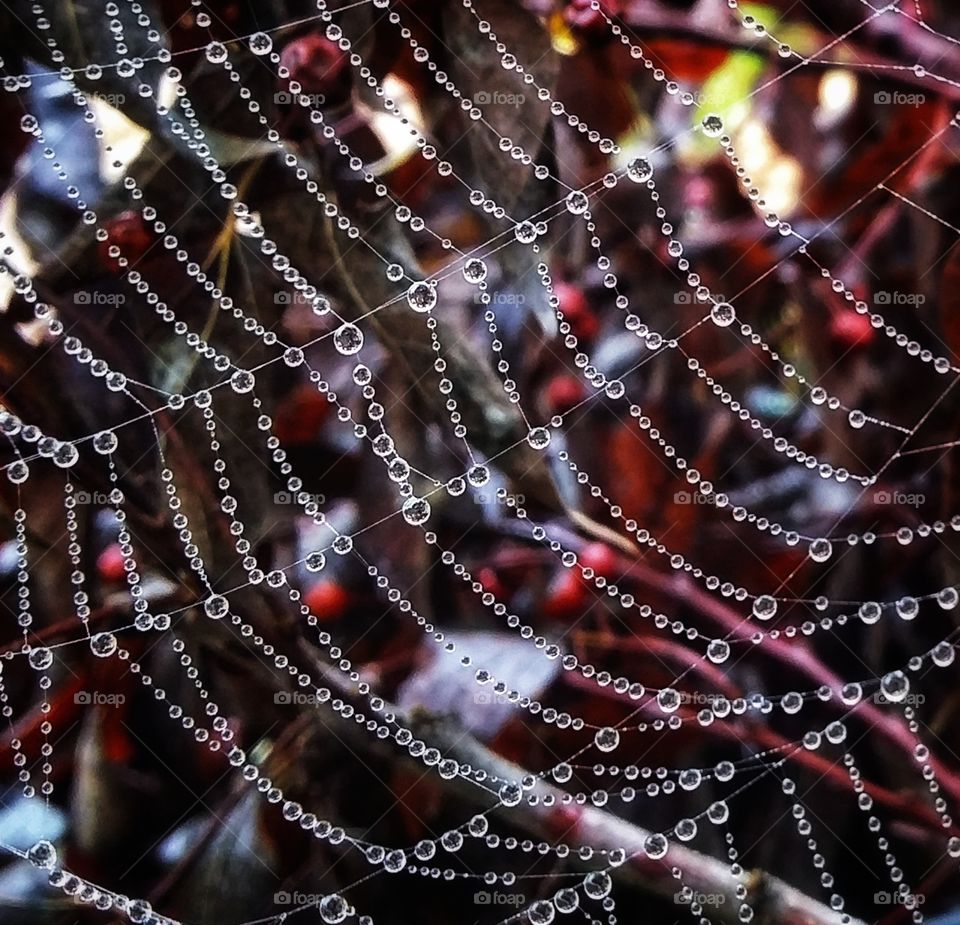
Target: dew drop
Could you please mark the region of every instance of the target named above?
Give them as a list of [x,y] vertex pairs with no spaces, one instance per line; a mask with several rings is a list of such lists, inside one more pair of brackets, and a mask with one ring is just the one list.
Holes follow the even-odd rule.
[[634,160],[630,163],[627,169],[627,175],[634,183],[644,183],[651,179],[653,175],[653,169],[649,160],[642,157]]
[[411,497],[406,500],[402,506],[402,515],[407,522],[412,525],[417,526],[421,525],[427,521],[430,517],[431,509],[429,502],[424,499],[415,497]]
[[415,311],[422,313],[430,312],[435,306],[437,302],[437,292],[435,286],[423,281],[419,281],[412,284],[409,288],[407,294],[407,300],[410,307]]
[[100,632],[90,637],[90,647],[95,656],[106,658],[116,652],[118,645],[116,637],[112,632]]
[[620,738],[619,732],[615,729],[611,727],[604,727],[596,731],[594,740],[596,747],[603,752],[609,752],[613,751],[619,746]]
[[719,302],[712,306],[710,315],[713,322],[720,327],[729,327],[734,321],[736,317],[734,306],[727,302]]
[[355,325],[351,323],[343,323],[335,332],[333,338],[335,348],[341,355],[354,355],[362,349],[364,340],[362,331]]

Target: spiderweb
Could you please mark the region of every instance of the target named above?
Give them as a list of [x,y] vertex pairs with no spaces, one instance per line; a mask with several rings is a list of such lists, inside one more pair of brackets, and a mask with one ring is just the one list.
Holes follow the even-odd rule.
[[[637,882],[664,898],[663,920],[852,922],[902,915],[924,921],[926,894],[955,872],[960,838],[950,812],[960,796],[947,719],[924,707],[952,688],[958,591],[933,563],[892,574],[913,548],[949,558],[960,516],[923,499],[959,442],[948,418],[960,366],[918,309],[920,292],[876,292],[871,246],[898,220],[939,241],[918,275],[932,273],[960,230],[918,180],[917,163],[956,156],[956,39],[935,26],[924,3],[849,3],[848,28],[802,51],[733,0],[720,12],[742,27],[744,47],[770,64],[746,93],[716,105],[709,86],[675,79],[642,34],[607,3],[580,4],[619,49],[672,130],[657,137],[610,139],[552,87],[544,60],[523,60],[514,12],[483,0],[453,0],[460,45],[493,62],[500,76],[479,97],[469,64],[446,72],[415,9],[378,0],[329,5],[240,36],[200,1],[182,13],[189,46],[172,51],[156,10],[125,0],[101,4],[107,44],[83,59],[65,41],[54,4],[24,4],[17,16],[51,70],[4,67],[4,88],[24,106],[20,128],[69,201],[72,219],[116,267],[116,288],[73,291],[75,305],[116,305],[143,318],[130,359],[110,351],[36,280],[8,226],[2,270],[12,289],[25,356],[42,344],[104,405],[95,431],[58,432],[17,407],[14,387],[1,412],[11,513],[16,641],[5,648],[0,688],[10,767],[27,802],[58,803],[56,690],[92,653],[161,706],[169,733],[223,761],[224,774],[252,800],[275,805],[285,831],[317,841],[346,863],[247,905],[238,922],[420,920],[438,895],[458,897],[458,921],[634,921]],[[876,106],[935,108],[889,172],[856,186],[829,221],[788,223],[775,206],[784,177],[761,171],[753,110],[784,82],[807,73],[840,88],[876,86]],[[383,757],[403,761],[477,811],[420,839],[377,840],[377,813],[301,796],[305,783],[269,764],[264,741],[238,734],[229,688],[212,681],[198,641],[241,646],[275,683],[276,698],[319,723],[373,776]],[[378,658],[375,624],[356,640],[308,601],[307,586],[349,562],[395,616],[474,690],[477,713],[508,707],[535,746],[521,768],[443,720],[395,704],[366,664]],[[365,142],[292,72],[283,43],[308,26],[339,48],[366,107],[490,233],[463,247],[435,209],[422,216],[374,171]],[[136,95],[130,109],[206,177],[194,196],[275,283],[276,305],[303,309],[302,337],[219,272],[225,250],[206,252],[111,134],[110,92]],[[772,256],[736,294],[720,295],[696,237],[710,222],[685,214],[670,180],[673,153],[684,146],[724,158],[736,181],[739,222]],[[296,381],[331,410],[344,451],[380,494],[380,514],[363,523],[315,491],[314,460],[286,451],[276,382]],[[616,643],[578,642],[571,625],[545,624],[521,595],[485,578],[483,522],[573,580]],[[807,367],[760,305],[781,272],[823,310],[797,326],[816,345],[823,317],[858,325],[896,371],[865,395],[847,387],[861,355],[854,349]],[[40,837],[2,847],[79,903],[144,924],[203,919],[120,891],[124,864],[95,876],[72,868],[62,846]],[[70,172],[67,145],[30,106],[39,87],[61,86],[94,134],[123,199],[102,202]],[[488,163],[471,165],[462,142],[445,148],[366,41],[373,22],[390,35],[470,138],[483,137]],[[620,366],[577,327],[570,291],[550,264],[567,247],[580,252],[629,348]],[[524,691],[480,638],[443,626],[463,595],[480,620],[555,669],[573,695]],[[656,468],[665,518],[644,523],[602,453],[584,451],[583,428],[613,420],[636,466]],[[737,444],[720,465],[701,449],[710,436],[664,412],[663,390],[709,406]],[[116,534],[124,592],[107,601],[89,571],[90,510]],[[549,407],[517,344],[535,339],[582,389],[563,408]],[[141,272],[135,247],[109,230],[119,208],[133,210],[167,256],[165,275]],[[234,157],[225,129],[206,129],[208,88],[245,110],[248,155]],[[679,282],[671,305],[632,282],[624,236]],[[284,219],[245,166],[253,156],[276,161],[302,212]],[[877,26],[903,36],[916,65],[861,58],[852,42]],[[259,523],[270,504],[294,509],[306,540],[264,544]],[[270,94],[284,84],[281,105],[327,145],[324,163],[280,126]],[[323,231],[293,254],[288,221],[320,215]],[[573,186],[574,140],[607,167]],[[376,915],[397,876],[417,884],[399,909]],[[661,762],[673,741],[704,743],[694,764]],[[378,549],[380,531],[399,524],[410,550]],[[792,847],[789,863],[762,850],[768,828]],[[159,527],[149,536],[130,511],[153,501]],[[601,535],[620,564],[604,567],[584,537]],[[345,272],[319,272],[301,258],[314,247]],[[494,181],[497,171],[530,183],[533,201]],[[844,242],[842,220],[867,213],[860,240]],[[392,370],[408,362],[416,387],[398,395]],[[111,708],[102,692],[70,690],[79,705]],[[467,338],[453,321],[464,300],[477,323]],[[556,13],[522,19],[529,30],[557,29]],[[704,519],[705,543],[688,541],[692,510]],[[480,346],[483,370],[464,361],[463,339]],[[498,105],[523,109],[512,138]],[[444,600],[423,594],[419,582],[447,581]],[[61,558],[62,587],[49,587],[49,558]],[[774,814],[760,826],[740,827],[763,804]],[[451,511],[480,510],[459,533]],[[263,621],[296,629],[279,644]],[[40,619],[54,601],[66,625]],[[62,525],[50,526],[50,498],[57,496]],[[539,111],[552,132],[523,123]],[[272,471],[281,488],[263,503]],[[433,255],[422,273],[413,254]]]

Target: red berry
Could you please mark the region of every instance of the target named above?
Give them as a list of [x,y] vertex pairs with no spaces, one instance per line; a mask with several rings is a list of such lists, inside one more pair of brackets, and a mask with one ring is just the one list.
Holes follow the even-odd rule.
[[579,378],[570,374],[558,374],[549,381],[546,391],[546,398],[548,407],[551,414],[564,414],[583,401],[586,396],[586,391],[583,384]]
[[571,326],[572,332],[579,340],[592,340],[599,331],[599,322],[590,305],[589,301],[581,288],[571,283],[560,282],[555,285],[555,293],[560,301],[560,309],[565,319]]
[[106,547],[98,557],[96,566],[98,575],[102,581],[112,583],[119,583],[125,580],[126,572],[124,568],[125,558],[122,553],[119,544],[114,543]]
[[349,95],[351,79],[347,56],[338,45],[319,33],[313,33],[293,40],[281,52],[281,66],[287,68],[289,75],[284,87],[288,90],[292,82],[300,85],[299,93],[309,96],[323,96],[319,103],[330,104],[342,102]]
[[342,616],[346,611],[350,603],[351,594],[339,583],[332,580],[321,580],[310,587],[303,595],[303,600],[313,614],[320,620],[335,620]]
[[[122,269],[118,257],[124,257],[128,262],[127,270],[133,267],[144,257],[155,241],[154,235],[139,212],[129,209],[104,222],[107,233],[107,240],[98,243],[98,254],[101,265],[112,272],[119,273]],[[111,248],[117,248],[119,253],[111,252]]]
[[611,580],[619,576],[621,572],[618,566],[618,557],[615,551],[605,543],[597,541],[587,544],[579,554],[578,559],[581,566],[585,568],[592,568],[596,576]]
[[544,615],[552,619],[566,619],[581,614],[586,608],[590,600],[588,591],[582,580],[579,570],[574,571],[565,568],[550,584],[543,606]]
[[316,439],[329,415],[331,405],[313,384],[302,384],[278,403],[274,418],[273,433],[285,446],[301,445],[310,443]]
[[872,326],[867,315],[850,310],[844,309],[833,315],[830,324],[830,334],[833,339],[845,348],[856,348],[866,346],[874,340],[875,330]]

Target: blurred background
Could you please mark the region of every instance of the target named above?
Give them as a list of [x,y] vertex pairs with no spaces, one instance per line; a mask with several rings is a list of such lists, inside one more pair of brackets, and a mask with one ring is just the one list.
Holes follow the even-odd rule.
[[[342,921],[331,894],[376,923],[550,921],[566,909],[523,911],[594,870],[609,870],[613,892],[578,893],[587,921],[841,922],[834,893],[858,922],[957,921],[958,694],[952,664],[958,570],[957,357],[960,341],[959,11],[944,0],[907,0],[886,11],[863,0],[763,4],[694,0],[482,0],[16,3],[0,9],[2,67],[0,379],[6,479],[0,480],[1,774],[0,922],[122,921],[114,892],[152,903],[126,912],[136,922]],[[666,831],[728,796],[729,819],[673,842],[665,860],[644,855],[645,833]],[[914,666],[909,696],[890,703],[878,681],[944,641],[935,658]],[[57,847],[55,873],[17,855],[41,839]],[[508,805],[499,783],[525,776],[537,801]],[[412,311],[408,287],[433,280],[433,312]],[[404,874],[387,873],[378,846],[406,849]],[[800,742],[841,719],[846,739]],[[479,812],[490,826],[438,844]],[[729,302],[737,320],[725,327],[709,317]],[[832,555],[812,556],[810,540],[830,536]],[[596,731],[617,728],[620,742],[609,752]],[[655,694],[667,687],[679,700],[668,712]],[[861,603],[885,602],[879,621]],[[549,446],[527,433],[549,426]]]

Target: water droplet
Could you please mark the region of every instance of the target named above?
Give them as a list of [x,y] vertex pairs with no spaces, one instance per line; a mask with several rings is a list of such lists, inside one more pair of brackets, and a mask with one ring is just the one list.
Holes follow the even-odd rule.
[[253,374],[246,370],[237,370],[231,377],[231,386],[235,392],[242,394],[251,392],[255,385],[255,378]]
[[612,889],[612,881],[609,875],[604,871],[591,871],[584,879],[583,883],[585,892],[587,896],[593,899],[602,899],[609,895]]
[[28,656],[28,660],[31,667],[36,670],[41,671],[48,669],[53,664],[53,653],[51,649],[44,647],[32,648]]
[[52,843],[46,840],[40,840],[27,850],[26,856],[28,861],[37,868],[44,870],[51,870],[56,867],[58,858],[56,850]]
[[520,243],[527,244],[533,243],[537,237],[537,230],[535,225],[529,221],[525,221],[518,223],[515,227],[515,237]]
[[470,258],[465,263],[463,269],[463,276],[468,282],[476,284],[485,280],[488,272],[486,264],[481,258]]
[[728,327],[734,322],[736,315],[734,307],[729,302],[720,302],[712,305],[710,316],[715,325],[722,327]]
[[552,902],[541,900],[533,903],[527,910],[527,915],[530,925],[550,925],[554,921],[556,910]]
[[578,190],[574,190],[566,197],[566,206],[569,212],[576,215],[582,214],[588,210],[589,206],[589,199],[586,194]]
[[613,751],[619,746],[620,740],[620,736],[618,731],[611,727],[604,727],[596,731],[594,740],[596,747],[603,752],[609,752]]
[[809,554],[811,559],[816,562],[821,563],[827,561],[831,558],[833,550],[831,542],[825,538],[818,538],[811,542],[809,548]]
[[436,305],[437,301],[437,291],[435,286],[423,281],[419,281],[412,284],[409,288],[407,294],[407,299],[408,303],[413,310],[422,313],[431,312]]
[[116,637],[112,632],[101,632],[94,635],[90,638],[90,647],[92,652],[99,657],[107,657],[116,652],[118,645]]
[[347,918],[349,910],[349,906],[344,898],[338,894],[330,894],[321,899],[319,905],[319,909],[322,920],[329,925],[335,925],[342,922]]
[[55,464],[61,468],[70,468],[76,463],[79,457],[78,451],[74,444],[70,443],[61,443],[55,450],[52,458]]
[[885,699],[894,703],[899,703],[906,699],[910,689],[910,682],[907,676],[901,670],[895,670],[884,676],[881,681],[881,691]]
[[405,520],[410,524],[416,526],[422,525],[429,519],[431,511],[430,504],[425,499],[414,497],[410,497],[404,503],[402,507],[402,514]]
[[707,812],[708,819],[714,824],[719,825],[727,821],[729,817],[729,809],[725,801],[716,801],[709,806]]
[[213,595],[204,602],[204,608],[207,616],[213,619],[221,619],[228,614],[229,606],[227,599],[221,595]]
[[651,834],[644,840],[643,850],[648,857],[655,860],[663,858],[666,854],[669,846],[667,838],[661,834]]
[[778,608],[778,604],[775,598],[769,595],[760,595],[755,600],[753,606],[753,615],[762,620],[770,620],[776,615]]
[[539,450],[543,450],[549,445],[551,438],[550,432],[547,428],[541,427],[530,429],[527,438],[528,444],[533,448]]
[[705,116],[702,121],[702,127],[704,134],[708,137],[719,137],[723,131],[723,123],[721,117],[713,112]]
[[269,54],[273,47],[273,42],[270,36],[263,32],[258,32],[250,36],[249,41],[249,46],[254,55],[262,56]]
[[336,350],[343,355],[352,355],[362,350],[364,339],[362,331],[355,325],[351,323],[344,323],[335,331],[333,339]]
[[470,468],[467,473],[467,479],[472,486],[477,488],[485,486],[490,478],[489,470],[485,465],[479,464]]
[[730,652],[730,646],[725,640],[715,639],[709,643],[707,650],[707,655],[710,661],[716,664],[720,664],[724,662],[729,658]]
[[627,169],[627,175],[633,182],[640,183],[644,183],[651,179],[653,175],[653,169],[652,165],[648,159],[641,157],[634,160],[630,163]]
[[210,42],[205,49],[205,56],[209,62],[219,64],[227,59],[228,53],[226,46],[220,42]]
[[931,652],[931,658],[935,665],[939,667],[946,667],[953,663],[955,659],[955,650],[953,645],[946,641],[941,641]]
[[96,452],[103,455],[108,455],[116,450],[118,445],[118,439],[116,435],[113,431],[107,430],[96,434],[93,439],[93,445]]

